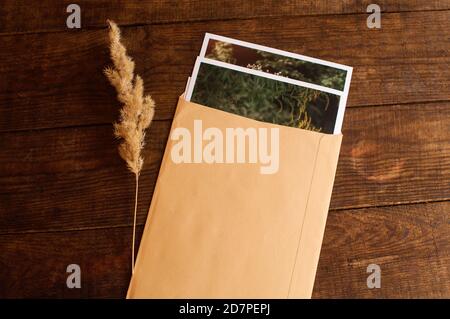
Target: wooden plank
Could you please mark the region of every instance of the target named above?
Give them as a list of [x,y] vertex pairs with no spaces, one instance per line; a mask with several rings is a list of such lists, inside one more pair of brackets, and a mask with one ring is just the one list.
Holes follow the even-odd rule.
[[[0,235],[1,240],[0,271],[0,298],[124,298],[128,287],[128,283],[131,276],[131,249],[132,227],[117,227],[113,228],[79,231],[39,233],[16,235]],[[76,264],[80,266],[81,272],[81,289],[67,289],[66,280],[69,275],[66,270],[69,264]],[[138,238],[141,238],[142,227],[138,227]]]
[[[183,0],[179,1],[157,0],[129,0],[115,1],[99,0],[95,1],[79,0],[75,2],[81,7],[81,20],[83,29],[95,27],[105,27],[107,19],[113,19],[123,25],[136,24],[148,24],[205,20],[244,19],[258,17],[289,16],[300,16],[334,14],[365,13],[368,5],[373,3],[369,0],[358,1],[354,0],[328,0],[286,1],[274,2],[270,0],[254,1],[203,1]],[[0,9],[0,33],[11,32],[38,32],[67,30],[66,19],[70,15],[66,11],[67,6],[74,2],[69,0],[43,0],[31,3],[25,0],[3,0]],[[420,11],[429,10],[442,10],[449,9],[450,5],[447,1],[433,0],[424,2],[419,0],[404,0],[398,1],[380,0],[376,2],[383,12]]]
[[[131,224],[133,220],[134,190],[134,175],[127,170],[125,164],[119,156],[117,150],[117,143],[112,133],[112,126],[102,126],[52,130],[47,130],[36,132],[5,133],[0,140],[0,147],[5,147],[0,156],[0,233],[19,231],[77,229],[89,227],[102,227]],[[139,202],[139,223],[143,223],[146,217],[158,171],[170,126],[170,121],[154,122],[147,136],[147,146],[143,154],[146,160],[145,167],[141,175]]]
[[[88,228],[131,224],[134,193],[134,180],[117,153],[111,125],[101,126],[2,133],[0,137],[0,208],[0,233]],[[332,210],[368,206],[390,205],[422,201],[436,201],[449,199],[450,189],[450,102],[348,109],[343,132],[344,136],[331,204]],[[170,127],[170,121],[156,121],[147,135],[146,163],[142,175],[138,219],[139,223],[144,223],[155,183],[160,162]]]
[[[143,76],[147,89],[154,97],[158,105],[157,119],[171,119],[177,98],[182,92],[200,48],[204,32],[212,32],[354,66],[354,74],[348,103],[350,107],[430,101],[448,101],[450,80],[449,55],[450,11],[435,11],[383,14],[383,29],[377,31],[367,29],[364,15],[319,16],[298,18],[293,17],[219,21],[205,21],[186,24],[170,24],[124,28],[124,41],[137,64],[137,72]],[[63,32],[47,34],[28,34],[9,36],[0,36],[0,110],[0,131],[6,131],[110,123],[117,117],[117,105],[114,92],[103,76],[102,69],[109,64],[106,29],[81,32]]]
[[[319,298],[450,298],[450,201],[437,203],[400,206],[331,212],[328,219],[313,296]],[[381,289],[367,289],[367,268],[368,264],[378,264],[381,270]]]
[[[449,251],[450,235],[448,223],[450,216],[450,202],[399,206],[392,208],[378,208],[333,212],[329,215],[313,297],[341,297],[345,298],[370,297],[397,298],[402,297],[435,297],[446,298],[450,297],[450,258]],[[79,231],[34,233],[17,235],[0,235],[0,283],[0,298],[24,297],[42,297],[123,298],[126,293],[130,275],[130,255],[131,227],[104,228]],[[366,268],[369,263],[377,263],[381,268],[381,288],[372,290],[366,287]],[[81,289],[67,289],[66,284],[66,266],[73,263],[81,265]],[[139,235],[143,227],[138,227]]]
[[438,102],[426,104],[400,105],[367,108],[349,109],[344,120],[343,141],[334,187],[331,206],[334,209],[380,205],[394,205],[400,203],[422,201],[450,199],[450,102]]

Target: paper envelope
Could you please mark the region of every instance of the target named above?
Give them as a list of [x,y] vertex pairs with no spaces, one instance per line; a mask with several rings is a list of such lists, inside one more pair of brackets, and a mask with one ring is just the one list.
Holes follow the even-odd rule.
[[140,245],[134,272],[128,291],[127,298],[311,298],[329,206],[342,136],[321,133],[257,121],[186,101],[180,97],[171,130],[171,135],[178,126],[193,132],[194,121],[200,119],[204,128],[213,127],[224,131],[228,128],[279,128],[279,166],[277,172],[272,174],[262,174],[258,163],[175,163],[171,157],[171,150],[176,142],[169,137]]

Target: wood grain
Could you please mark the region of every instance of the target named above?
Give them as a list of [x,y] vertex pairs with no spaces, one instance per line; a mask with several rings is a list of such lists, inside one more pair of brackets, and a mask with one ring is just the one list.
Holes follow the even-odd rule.
[[408,202],[441,200],[450,199],[450,102],[438,103],[399,105],[352,109],[348,109],[344,122],[343,139],[330,208],[335,209],[355,207],[399,204]]
[[[300,16],[334,14],[365,13],[368,5],[373,3],[369,0],[360,1],[356,0],[312,0],[300,1],[292,0],[275,2],[270,0],[254,1],[207,1],[185,0],[178,1],[162,0],[127,0],[115,1],[99,0],[95,1],[79,0],[75,2],[81,7],[82,28],[105,27],[107,19],[112,19],[123,25],[136,24],[148,24],[205,20],[244,19],[259,17],[288,16]],[[0,9],[0,33],[11,32],[31,32],[58,31],[67,30],[66,19],[69,14],[66,10],[67,6],[74,2],[69,0],[42,0],[38,2],[34,2],[27,0],[3,0]],[[378,0],[377,4],[381,7],[382,12],[441,10],[449,9],[450,5],[447,1],[433,0],[429,1],[413,0],[402,0],[398,1],[386,0]]]
[[[105,229],[96,229],[80,231],[34,233],[19,235],[0,235],[2,255],[0,253],[0,280],[2,284],[0,291],[0,298],[124,298],[125,296],[131,272],[131,253],[132,227],[117,227]],[[66,271],[69,264],[78,264],[81,269],[81,289],[67,289],[66,280],[69,275]],[[138,239],[141,235],[142,227],[138,227]]]
[[[0,233],[13,232],[78,229],[130,224],[133,202],[134,180],[118,155],[111,125],[100,126],[3,133],[0,140],[0,194]],[[345,120],[344,136],[331,204],[331,210],[366,206],[389,205],[421,201],[436,201],[449,199],[450,189],[450,140],[448,136],[450,124],[450,102],[348,109]],[[156,121],[147,137],[146,162],[141,180],[138,222],[142,224],[145,220],[157,174],[170,127],[170,121]]]
[[[448,101],[450,97],[450,58],[448,54],[448,39],[450,35],[450,11],[393,13],[383,15],[383,28],[377,31],[367,29],[364,17],[357,15],[340,15],[305,17],[300,19],[293,17],[219,21],[207,21],[184,24],[169,24],[149,26],[129,27],[124,29],[124,41],[137,65],[137,72],[143,76],[147,91],[153,95],[158,105],[157,119],[171,119],[178,95],[182,93],[200,48],[204,32],[208,31],[354,66],[354,71],[348,103],[348,107],[421,102],[426,101]],[[105,29],[82,32],[67,32],[0,36],[0,106],[0,131],[8,131],[110,123],[117,118],[117,105],[114,92],[103,76],[102,70],[109,62]]]
[[[450,298],[450,201],[438,203],[410,205],[331,212],[328,219],[313,296],[323,298]],[[366,271],[369,264],[378,264],[381,269],[381,289],[368,289],[366,283],[368,275]]]
[[[39,131],[39,134],[28,132],[5,134],[0,140],[0,146],[7,148],[1,153],[0,202],[0,233],[21,231],[79,229],[123,225],[130,225],[132,221],[132,210],[134,202],[134,178],[117,152],[117,142],[113,136],[112,125]],[[145,168],[141,174],[139,201],[139,222],[144,223],[170,126],[170,121],[154,122],[147,136],[147,146],[143,155],[146,159]]]
[[[366,25],[368,0],[275,1],[119,0],[75,1],[82,9],[82,31],[68,30],[65,25],[67,0],[3,0],[0,8],[0,298],[26,297],[89,298],[124,298],[130,277],[132,218],[134,180],[117,154],[111,123],[117,119],[118,104],[114,92],[102,74],[102,69],[109,64],[107,45],[106,18],[114,19],[122,26],[125,43],[158,106],[157,119],[147,137],[146,162],[142,176],[138,210],[138,239],[142,232],[178,96],[183,90],[206,31],[354,66],[354,72],[343,131],[344,137],[314,291],[314,298],[450,298],[450,68],[449,44],[450,32],[450,1],[378,0],[382,10],[382,30],[369,30]],[[82,289],[66,288],[66,266],[73,263],[80,264],[82,271]],[[366,268],[371,262],[381,266],[381,289],[368,289]]]
[[[450,271],[449,238],[450,201],[441,203],[406,205],[389,208],[374,208],[334,212],[329,215],[314,291],[314,297],[381,297],[385,298],[406,297],[450,297]],[[91,229],[79,231],[33,233],[18,235],[0,235],[0,280],[2,287],[0,294],[1,298],[24,297],[46,297],[121,298],[125,296],[130,274],[130,251],[131,227],[115,227],[106,229]],[[67,289],[66,284],[66,266],[73,263],[80,265],[82,273],[82,289]],[[366,285],[366,268],[371,262],[380,265],[382,273],[381,289],[369,290]],[[139,226],[139,239],[142,228]]]

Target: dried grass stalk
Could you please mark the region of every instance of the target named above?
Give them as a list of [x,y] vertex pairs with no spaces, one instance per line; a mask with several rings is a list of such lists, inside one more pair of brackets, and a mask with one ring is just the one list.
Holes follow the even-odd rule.
[[144,96],[144,84],[142,78],[138,75],[134,75],[134,69],[135,65],[133,61],[127,54],[126,49],[121,42],[121,35],[120,30],[114,22],[108,20],[109,25],[110,55],[114,66],[105,68],[104,73],[113,87],[116,89],[118,99],[122,104],[119,121],[114,124],[114,133],[117,138],[122,139],[118,149],[120,155],[126,162],[129,170],[135,174],[135,202],[133,228],[132,251],[132,271],[134,272],[135,243],[136,223],[137,205],[139,185],[139,178],[143,163],[141,152],[144,146],[145,133],[146,129],[150,126],[154,115],[155,104],[150,95]]

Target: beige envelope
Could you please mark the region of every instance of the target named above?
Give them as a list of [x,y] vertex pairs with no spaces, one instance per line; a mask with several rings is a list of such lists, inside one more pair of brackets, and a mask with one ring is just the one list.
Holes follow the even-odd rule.
[[202,119],[203,128],[214,127],[224,130],[228,128],[279,128],[279,171],[274,174],[260,174],[260,164],[251,163],[239,164],[174,163],[171,157],[171,150],[176,141],[168,140],[140,246],[134,272],[126,298],[311,298],[329,206],[342,136],[325,134],[257,121],[186,101],[180,97],[171,131],[178,127],[188,128],[192,133],[194,120]]

